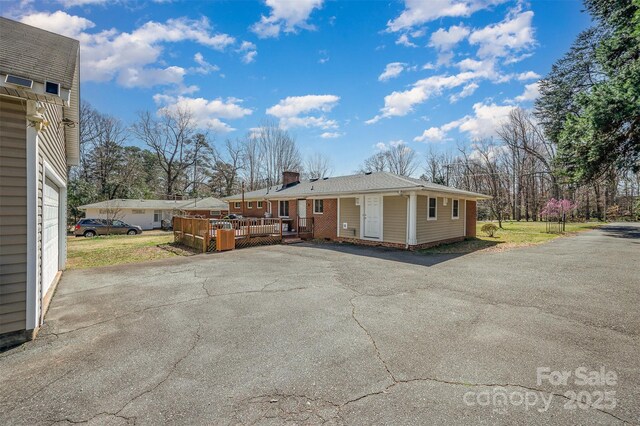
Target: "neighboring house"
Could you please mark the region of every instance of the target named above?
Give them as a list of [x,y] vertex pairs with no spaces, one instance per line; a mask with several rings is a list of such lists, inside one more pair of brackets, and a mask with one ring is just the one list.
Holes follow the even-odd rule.
[[[224,198],[229,202],[230,212],[250,217],[272,216],[283,218],[292,230],[299,226],[313,229],[313,237],[371,245],[380,245],[412,249],[461,240],[468,236],[475,237],[476,229],[476,200],[491,198],[484,195],[384,172],[379,172],[301,181],[298,173],[284,172],[283,184]],[[306,223],[311,217],[313,223],[311,227]]]
[[68,167],[79,164],[79,41],[0,17],[0,347],[32,339],[40,326],[66,261],[66,202]]
[[220,218],[227,215],[229,211],[228,203],[214,197],[209,197],[198,200],[194,200],[182,206],[181,209],[184,214],[192,216],[197,216],[209,218]]
[[209,217],[219,217],[228,213],[227,203],[212,197],[203,199],[171,200],[127,199],[116,199],[80,206],[79,209],[84,211],[87,218],[110,219],[118,219],[132,225],[140,226],[144,231],[162,227],[162,221],[170,222],[175,214],[185,214]]

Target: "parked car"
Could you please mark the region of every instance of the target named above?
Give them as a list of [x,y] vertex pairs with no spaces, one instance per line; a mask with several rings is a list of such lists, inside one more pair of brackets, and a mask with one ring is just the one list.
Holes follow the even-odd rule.
[[77,236],[94,237],[97,235],[123,234],[132,235],[136,235],[142,233],[142,227],[128,224],[119,220],[94,219],[86,218],[81,220],[75,225],[74,235]]

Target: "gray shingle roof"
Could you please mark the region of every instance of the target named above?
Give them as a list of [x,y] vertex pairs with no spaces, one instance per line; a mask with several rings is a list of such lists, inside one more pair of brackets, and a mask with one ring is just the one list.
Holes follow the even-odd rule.
[[133,199],[116,199],[98,202],[78,207],[83,210],[89,208],[110,209],[151,209],[164,210],[168,209],[183,210],[224,210],[228,209],[228,203],[214,197],[207,197],[209,198],[178,200]]
[[210,197],[197,200],[193,200],[187,204],[183,205],[180,209],[187,210],[228,210],[228,203],[217,198],[213,197]]
[[[395,191],[400,190],[429,190],[482,199],[491,197],[482,194],[461,190],[416,179],[401,176],[386,172],[376,172],[368,174],[360,174],[327,178],[315,180],[304,180],[299,183],[284,188],[280,185],[244,193],[244,198],[248,200],[255,199],[271,199],[338,195],[345,194]],[[241,193],[223,199],[229,201],[237,201],[241,199]]]
[[48,81],[59,83],[64,89],[72,89],[79,48],[79,41],[2,17],[0,17],[0,73],[14,75],[31,79],[41,83]]
[[145,200],[137,199],[114,199],[85,205],[78,207],[83,210],[90,208],[108,209],[106,208],[117,209],[129,208],[136,209],[156,209],[160,210],[165,209],[182,209],[182,206],[193,203],[194,199],[182,200],[157,200],[149,199]]

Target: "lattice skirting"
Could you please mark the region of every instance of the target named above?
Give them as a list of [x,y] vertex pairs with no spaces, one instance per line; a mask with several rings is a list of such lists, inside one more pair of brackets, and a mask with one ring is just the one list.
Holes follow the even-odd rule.
[[236,249],[254,246],[279,244],[281,243],[281,239],[279,235],[274,236],[267,236],[238,239],[236,239],[235,246],[236,244]]

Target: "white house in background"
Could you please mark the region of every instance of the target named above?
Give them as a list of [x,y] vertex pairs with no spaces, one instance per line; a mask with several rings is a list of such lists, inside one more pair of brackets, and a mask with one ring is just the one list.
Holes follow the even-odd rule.
[[114,199],[81,206],[78,208],[84,211],[87,218],[108,219],[119,219],[129,224],[139,226],[144,230],[150,230],[156,228],[161,228],[163,220],[167,221],[171,221],[172,217],[180,212],[183,205],[194,202],[191,200],[153,200],[131,199]]
[[228,213],[228,203],[213,197],[201,199],[171,200],[136,199],[116,199],[80,206],[79,209],[84,211],[87,218],[108,219],[119,219],[129,224],[139,226],[145,231],[162,227],[162,221],[170,221],[174,215],[179,214],[199,215],[209,217],[218,217]]

